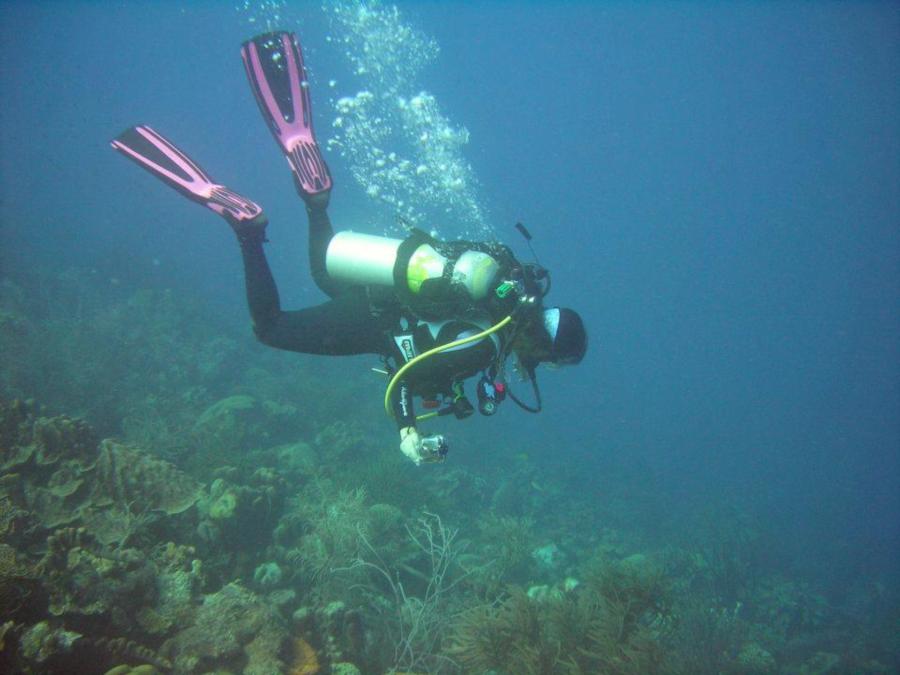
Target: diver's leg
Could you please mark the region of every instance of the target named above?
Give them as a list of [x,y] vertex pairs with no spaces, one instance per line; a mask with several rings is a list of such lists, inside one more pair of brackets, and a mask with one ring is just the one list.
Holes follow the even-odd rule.
[[[346,287],[337,297],[321,305],[293,311],[282,311],[277,289],[263,250],[264,236],[256,232],[249,232],[238,236],[244,263],[247,298],[256,337],[265,344],[276,348],[311,354],[332,355],[379,354],[385,351],[385,336],[395,319],[392,313],[384,311],[373,311],[366,289],[362,287]],[[327,223],[327,217],[318,224]]]
[[249,232],[238,235],[244,266],[246,297],[255,333],[259,335],[269,332],[277,322],[281,313],[280,300],[277,288],[263,249],[265,238],[264,232]]
[[288,161],[296,189],[306,205],[309,223],[309,255],[311,272],[316,285],[331,298],[335,297],[344,290],[327,276],[325,263],[327,248],[334,232],[326,211],[332,184],[331,175],[319,149],[314,133],[311,100],[300,44],[292,32],[271,32],[254,37],[243,44],[241,53],[249,83],[268,127]]
[[328,246],[334,234],[333,228],[325,206],[321,201],[317,201],[313,198],[305,199],[308,221],[308,243],[310,271],[317,286],[330,297],[334,298],[345,291],[346,286],[342,286],[329,277],[326,267],[326,257]]
[[318,305],[298,310],[282,312],[275,319],[264,326],[255,326],[257,338],[264,344],[275,348],[316,355],[339,355],[382,354],[386,352],[384,319],[373,315],[369,310],[367,299],[360,289],[352,289],[337,298]]

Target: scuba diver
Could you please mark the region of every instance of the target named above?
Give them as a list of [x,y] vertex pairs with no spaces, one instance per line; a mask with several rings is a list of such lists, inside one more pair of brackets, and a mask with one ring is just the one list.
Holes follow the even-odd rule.
[[[477,375],[476,400],[479,412],[492,416],[506,396],[529,412],[540,412],[541,400],[534,369],[540,364],[564,365],[581,362],[588,344],[582,319],[572,309],[544,306],[543,301],[550,288],[549,272],[536,263],[519,263],[506,245],[462,241],[444,242],[416,229],[404,240],[345,231],[334,233],[327,211],[333,179],[315,140],[309,89],[299,43],[293,33],[275,32],[260,35],[244,43],[241,51],[247,77],[266,122],[288,162],[297,191],[305,204],[309,225],[309,263],[315,284],[331,299],[322,304],[294,311],[281,310],[279,295],[263,249],[268,221],[259,205],[216,182],[200,166],[160,133],[145,125],[132,126],[111,142],[112,147],[193,201],[202,204],[224,218],[236,234],[242,254],[248,304],[256,337],[264,344],[280,349],[319,355],[376,354],[382,358],[389,381],[384,399],[385,410],[398,422],[401,452],[415,463],[443,461],[449,448],[443,435],[420,435],[417,421],[451,414],[460,419],[470,416],[475,408],[464,393],[463,381]],[[525,402],[511,390],[507,377],[507,361],[514,356],[518,371],[532,383],[534,403]],[[420,397],[427,412],[416,416],[413,397]],[[531,236],[520,223],[518,229],[530,242]]]

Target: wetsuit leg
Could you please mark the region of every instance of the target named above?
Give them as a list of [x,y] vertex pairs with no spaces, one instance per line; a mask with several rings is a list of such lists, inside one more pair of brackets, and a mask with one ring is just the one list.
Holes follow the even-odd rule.
[[[390,313],[373,313],[365,287],[349,287],[342,289],[340,294],[324,304],[300,310],[286,312],[281,310],[278,292],[263,250],[264,235],[261,231],[239,238],[244,264],[247,298],[255,332],[260,341],[272,347],[311,354],[334,355],[367,354],[380,354],[386,351],[385,335],[395,319]],[[320,261],[324,273],[324,252]]]
[[385,326],[369,312],[368,300],[364,293],[350,291],[320,305],[293,311],[282,312],[277,320],[266,326],[255,326],[257,336],[263,343],[276,348],[311,354],[326,355],[381,354],[386,352]]
[[326,268],[326,256],[328,246],[334,233],[325,205],[307,204],[307,212],[309,224],[309,241],[308,245],[309,253],[310,270],[316,284],[324,293],[333,298],[347,291],[347,287],[338,284],[328,276]]
[[260,231],[237,235],[243,260],[247,301],[255,332],[259,334],[260,327],[264,328],[272,325],[278,318],[281,313],[279,294],[263,249],[265,238],[264,231]]
[[[309,222],[309,260],[311,273],[317,286],[332,299],[348,293],[360,293],[360,287],[336,281],[328,275],[326,267],[327,250],[334,233],[326,208],[327,202],[314,202],[310,200],[306,203]],[[392,288],[375,286],[368,286],[366,291],[370,305],[377,307],[379,312],[392,312],[398,321],[400,308]]]

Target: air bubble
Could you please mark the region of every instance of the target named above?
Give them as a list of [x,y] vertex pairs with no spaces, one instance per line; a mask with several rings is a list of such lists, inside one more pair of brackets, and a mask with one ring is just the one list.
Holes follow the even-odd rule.
[[437,222],[447,229],[445,237],[496,239],[478,195],[478,185],[471,167],[462,153],[469,140],[469,131],[447,119],[434,96],[423,88],[418,76],[424,67],[438,56],[438,43],[421,31],[406,23],[396,6],[386,6],[377,0],[348,0],[324,5],[332,20],[332,39],[342,46],[362,90],[353,96],[338,98],[333,104],[336,115],[332,127],[336,137],[332,146],[338,148],[352,175],[370,198],[383,205],[387,212],[380,220],[392,223],[400,216],[413,227]]

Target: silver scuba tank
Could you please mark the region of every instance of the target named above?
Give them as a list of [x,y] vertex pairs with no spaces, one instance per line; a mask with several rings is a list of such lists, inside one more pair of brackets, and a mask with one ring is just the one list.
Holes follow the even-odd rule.
[[342,231],[335,234],[330,241],[326,254],[326,270],[329,276],[336,280],[356,285],[394,286],[393,272],[399,248],[403,240],[346,231]]

